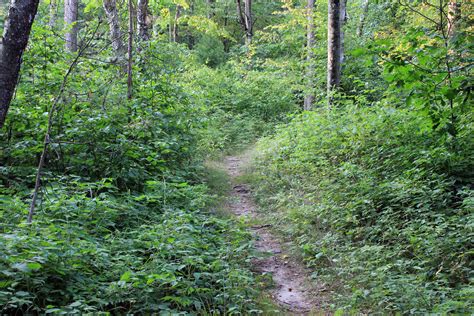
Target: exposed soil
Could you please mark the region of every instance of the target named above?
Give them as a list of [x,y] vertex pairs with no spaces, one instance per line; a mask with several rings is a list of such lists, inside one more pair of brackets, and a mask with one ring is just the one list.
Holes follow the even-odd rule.
[[[321,306],[324,299],[319,295],[323,288],[319,289],[308,280],[309,273],[302,264],[292,259],[290,255],[285,249],[285,244],[275,237],[271,231],[271,225],[267,224],[251,227],[256,238],[256,249],[267,254],[265,257],[254,262],[255,270],[261,273],[266,273],[271,274],[274,283],[274,287],[270,292],[271,297],[280,307],[284,315],[303,315],[326,314]],[[235,183],[236,178],[243,174],[242,170],[247,163],[248,159],[244,156],[233,156],[226,158],[224,162],[226,170],[234,184],[230,200],[228,206],[229,211],[240,217],[244,216],[253,219],[259,219],[256,207],[252,199],[251,192],[248,185],[239,183]]]

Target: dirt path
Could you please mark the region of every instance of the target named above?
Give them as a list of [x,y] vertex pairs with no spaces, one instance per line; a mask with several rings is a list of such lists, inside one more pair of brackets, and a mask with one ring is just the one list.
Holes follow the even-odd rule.
[[[262,273],[271,273],[275,287],[270,293],[274,301],[282,308],[284,315],[295,315],[326,314],[320,309],[321,302],[310,287],[307,278],[308,273],[302,264],[291,260],[291,256],[285,251],[284,246],[270,231],[270,226],[263,224],[263,225],[251,227],[257,239],[256,245],[257,249],[268,254],[265,258],[261,259],[254,263],[256,270]],[[242,170],[248,162],[246,156],[237,156],[233,157],[227,157],[224,162],[226,170],[231,178],[233,185],[232,196],[227,208],[238,217],[244,216],[254,219],[258,219],[256,207],[252,200],[249,188],[246,184],[236,184],[235,179],[243,173]]]

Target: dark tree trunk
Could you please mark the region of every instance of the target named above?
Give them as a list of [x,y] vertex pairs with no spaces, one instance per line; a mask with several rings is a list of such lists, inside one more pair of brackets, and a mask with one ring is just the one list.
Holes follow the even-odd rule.
[[67,50],[71,52],[77,51],[78,46],[77,42],[78,30],[78,26],[77,22],[78,18],[78,0],[65,0],[64,5],[64,17],[65,27],[67,28],[67,32],[65,35],[65,41],[66,41],[65,45]]
[[21,57],[27,45],[29,36],[34,19],[38,8],[39,0],[12,0],[9,9],[7,17],[5,21],[3,36],[0,43],[0,128],[2,128],[5,122],[10,103],[12,99],[18,79],[21,63]]
[[341,45],[341,21],[340,16],[341,10],[340,5],[342,0],[329,0],[328,5],[328,43],[327,78],[327,85],[329,106],[331,103],[331,93],[340,85],[340,77]]
[[147,20],[148,12],[148,0],[138,0],[137,11],[137,26],[138,36],[140,40],[145,41],[149,40],[149,36]]

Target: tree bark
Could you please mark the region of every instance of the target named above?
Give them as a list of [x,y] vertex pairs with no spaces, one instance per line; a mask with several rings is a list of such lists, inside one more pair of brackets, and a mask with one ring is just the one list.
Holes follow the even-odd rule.
[[307,23],[308,21],[307,30],[307,68],[306,72],[308,93],[306,95],[304,101],[304,110],[311,110],[314,100],[314,96],[312,92],[314,84],[314,54],[313,50],[314,46],[314,0],[307,0]]
[[328,104],[331,105],[332,101],[332,93],[340,85],[340,78],[341,44],[341,21],[340,16],[341,10],[341,0],[328,0],[328,47],[327,70],[327,80],[328,100]]
[[109,27],[109,31],[113,49],[118,57],[121,57],[124,52],[124,45],[122,39],[122,34],[120,28],[119,18],[116,4],[116,0],[103,0],[103,4],[104,10],[106,14]]
[[51,29],[52,28],[54,27],[56,23],[57,5],[57,0],[50,0],[49,9],[49,20],[48,25]]
[[253,36],[253,20],[251,8],[252,2],[252,0],[244,0],[244,8],[242,11],[242,7],[241,0],[237,0],[237,12],[239,17],[240,23],[244,31],[245,35],[245,42],[247,47],[251,44]]
[[181,6],[177,5],[176,8],[175,16],[173,26],[172,38],[173,42],[178,42],[178,20],[181,14]]
[[147,20],[148,10],[148,0],[138,0],[137,9],[137,26],[138,36],[140,40],[145,41],[149,40],[149,36]]
[[340,0],[340,17],[339,15],[340,21],[340,41],[341,45],[340,52],[340,60],[339,65],[341,69],[340,71],[342,74],[342,68],[344,60],[344,32],[344,26],[347,20],[346,9],[347,0]]
[[3,36],[0,43],[0,130],[5,122],[10,103],[12,99],[18,79],[21,65],[21,57],[27,45],[29,36],[34,19],[38,8],[39,0],[11,0],[6,20],[5,20]]
[[128,0],[128,11],[129,16],[128,35],[128,52],[127,73],[127,97],[129,100],[132,99],[133,92],[132,91],[132,74],[133,42],[133,13],[132,0]]
[[67,29],[65,36],[66,43],[65,44],[67,50],[71,52],[76,52],[78,47],[77,43],[78,27],[77,21],[78,19],[78,0],[65,0],[64,5],[64,18],[65,26]]
[[456,31],[457,25],[460,18],[461,11],[460,8],[460,2],[459,4],[457,0],[450,0],[448,3],[448,12],[447,16],[448,24],[448,28],[447,33],[449,37],[453,37]]
[[357,31],[357,36],[360,37],[362,36],[365,24],[366,17],[368,13],[369,5],[369,0],[364,0],[363,4],[362,5],[362,11],[360,17],[360,19]]
[[244,0],[245,12],[244,10],[245,14],[246,32],[246,45],[248,46],[251,44],[253,36],[253,21],[251,8],[252,2],[252,0]]

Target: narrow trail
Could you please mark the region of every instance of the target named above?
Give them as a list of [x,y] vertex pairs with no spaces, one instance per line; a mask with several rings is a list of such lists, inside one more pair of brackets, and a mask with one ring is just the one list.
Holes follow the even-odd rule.
[[[308,284],[308,273],[305,268],[301,263],[291,260],[290,254],[285,252],[284,245],[270,232],[270,225],[263,225],[251,227],[256,239],[256,249],[269,255],[254,262],[255,269],[261,273],[271,273],[275,287],[270,292],[271,298],[281,307],[283,315],[306,315],[325,314],[321,308],[321,301]],[[226,170],[232,181],[233,187],[230,200],[227,206],[230,212],[240,217],[248,217],[254,219],[259,219],[256,206],[253,201],[249,187],[245,184],[237,184],[235,179],[243,174],[242,170],[247,163],[248,159],[244,156],[231,156],[226,158],[224,162]]]

